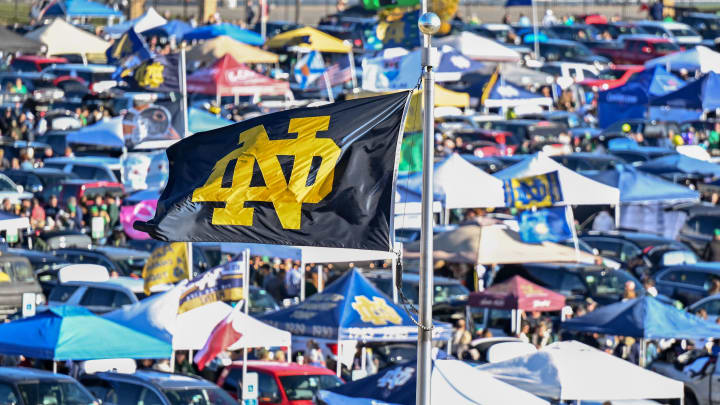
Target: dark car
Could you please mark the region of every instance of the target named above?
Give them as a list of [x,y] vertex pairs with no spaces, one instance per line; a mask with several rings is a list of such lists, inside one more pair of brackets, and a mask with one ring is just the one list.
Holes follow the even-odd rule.
[[68,264],[65,260],[49,253],[33,250],[29,250],[10,248],[7,253],[24,257],[28,259],[30,263],[44,295],[47,297],[56,283],[56,275],[58,270]]
[[629,120],[620,120],[612,124],[602,132],[607,135],[612,134],[628,135],[622,131],[625,124],[630,125],[630,133],[639,133],[643,134],[644,140],[642,146],[669,147],[673,146],[669,142],[669,134],[671,130],[676,134],[680,134],[680,127],[677,122],[669,121],[663,121],[640,119],[631,119]]
[[88,249],[58,249],[52,253],[72,264],[95,264],[105,266],[109,273],[116,272],[119,276],[137,277],[141,277],[143,268],[150,255],[148,252],[126,248],[105,246],[93,246]]
[[709,13],[696,13],[689,13],[680,15],[678,21],[688,25],[700,34],[704,39],[713,40],[720,36],[720,15]]
[[16,405],[90,405],[95,402],[93,397],[87,390],[71,377],[37,369],[13,367],[0,367],[0,403]]
[[599,255],[608,257],[621,263],[626,266],[637,258],[643,261],[635,264],[637,266],[634,270],[636,276],[640,277],[646,274],[652,274],[662,267],[678,264],[695,263],[698,259],[688,246],[680,242],[657,235],[629,231],[613,232],[591,232],[580,235],[580,239],[598,251]]
[[578,42],[555,39],[549,39],[539,43],[539,51],[540,55],[545,61],[552,62],[572,62],[590,64],[600,64],[605,65],[611,62],[606,57],[594,54],[588,47]]
[[685,212],[687,216],[685,222],[681,228],[677,238],[684,243],[691,247],[698,255],[703,256],[706,248],[712,239],[716,229],[720,229],[720,208],[714,205],[699,203],[701,204],[693,204],[676,206],[672,209]]
[[490,174],[496,173],[508,166],[500,160],[495,157],[481,157],[470,154],[463,154],[461,156],[476,167]]
[[510,120],[489,121],[481,124],[488,129],[511,132],[514,136],[524,140],[539,140],[548,141],[555,140],[559,134],[567,131],[567,127],[561,123],[539,120],[520,119]]
[[546,31],[551,34],[555,38],[566,40],[575,41],[582,43],[586,46],[590,47],[607,42],[601,40],[601,32],[597,28],[592,25],[580,24],[574,24],[572,25],[555,25],[547,27]]
[[673,149],[662,147],[642,146],[640,147],[636,147],[624,149],[610,149],[609,153],[621,159],[627,163],[636,166],[653,159],[678,153]]
[[561,155],[551,156],[552,159],[566,167],[572,170],[580,173],[585,172],[601,171],[613,169],[616,165],[625,163],[622,159],[612,155],[580,152],[566,155]]
[[92,239],[86,234],[72,230],[60,230],[56,231],[41,232],[36,239],[36,244],[35,248],[44,251],[50,251],[55,249],[72,248],[77,248],[86,249],[90,247],[92,243]]
[[659,271],[654,275],[655,284],[659,293],[679,301],[686,306],[692,304],[708,295],[709,288],[713,279],[720,279],[720,263],[698,263],[691,265],[683,265],[670,267]]
[[76,179],[76,175],[72,173],[67,173],[61,170],[48,168],[39,168],[31,170],[6,170],[2,172],[17,184],[23,186],[24,190],[31,192],[44,203],[47,203],[52,195],[59,196],[60,194],[62,183],[67,180]]
[[129,405],[183,405],[187,404],[202,405],[237,405],[237,402],[218,386],[198,377],[166,373],[147,370],[139,370],[131,374],[106,372],[84,375],[78,379],[95,397],[103,403]]
[[27,258],[10,254],[3,254],[0,258],[0,320],[16,312],[23,307],[23,294],[28,293],[35,294],[35,304],[41,304],[45,302],[45,297],[42,293],[42,289],[36,278],[31,265]]
[[568,263],[560,264],[532,264],[506,265],[500,268],[492,283],[500,283],[515,276],[520,276],[532,282],[566,296],[569,303],[574,304],[581,302],[590,297],[601,305],[605,305],[621,301],[626,281],[634,281],[637,294],[643,296],[645,292],[640,282],[628,272],[623,270],[610,270],[602,267]]
[[619,36],[624,35],[642,35],[647,33],[643,28],[629,22],[607,22],[609,23],[590,24],[593,26],[602,34],[606,32],[614,39],[618,39]]
[[14,57],[10,64],[11,71],[20,72],[40,72],[45,68],[53,64],[58,64],[67,63],[67,59],[60,57],[51,57],[32,55],[21,55]]

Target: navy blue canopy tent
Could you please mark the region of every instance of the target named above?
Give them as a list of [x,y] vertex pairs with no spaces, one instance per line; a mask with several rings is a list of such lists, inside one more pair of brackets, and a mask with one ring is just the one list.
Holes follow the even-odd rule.
[[618,121],[636,118],[644,118],[650,103],[656,98],[672,92],[685,84],[683,80],[668,72],[661,66],[646,69],[634,75],[622,86],[599,93],[598,106],[598,119],[600,128],[605,128]]
[[142,32],[142,35],[148,38],[155,36],[162,36],[178,38],[182,38],[185,34],[193,29],[191,25],[183,21],[179,20],[171,20],[165,24]]
[[98,18],[121,17],[123,13],[108,6],[88,0],[67,0],[60,1],[50,6],[43,15],[44,18],[58,17],[75,18],[79,18],[83,17],[90,18]]
[[172,350],[171,339],[166,340],[160,339],[152,333],[140,331],[95,315],[85,308],[70,306],[57,306],[31,317],[0,324],[0,353],[11,355],[22,355],[32,358],[60,361],[67,360],[80,360],[122,358],[144,359],[149,358],[169,358]]
[[247,30],[235,25],[228,23],[200,26],[184,34],[182,39],[186,41],[210,39],[225,35],[244,43],[257,46],[262,46],[264,43],[264,39],[258,34],[252,31]]
[[[281,329],[289,331],[294,335],[327,339],[367,341],[414,341],[417,337],[417,326],[407,313],[368,281],[357,269],[353,269],[326,287],[323,291],[312,296],[300,303],[284,309],[258,316],[260,320]],[[448,339],[451,333],[451,327],[446,324],[436,324],[433,338]]]
[[644,172],[662,176],[669,179],[673,179],[678,176],[689,175],[707,177],[720,177],[720,165],[713,163],[693,158],[680,154],[675,154],[657,158],[646,162],[639,166],[638,169]]
[[651,296],[643,296],[643,297],[620,302],[602,307],[581,317],[573,318],[562,323],[560,327],[567,330],[651,339],[675,338],[680,339],[697,339],[716,338],[720,337],[720,325],[706,321],[699,317],[663,303]]
[[667,106],[672,108],[676,108],[698,110],[712,110],[720,108],[720,75],[711,72],[698,79],[670,93],[666,94],[651,101],[651,106]]

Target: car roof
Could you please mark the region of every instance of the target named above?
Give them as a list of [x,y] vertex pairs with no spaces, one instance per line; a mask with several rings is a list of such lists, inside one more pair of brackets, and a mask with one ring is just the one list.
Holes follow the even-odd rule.
[[[253,369],[270,372],[279,375],[306,375],[310,374],[335,375],[333,371],[323,367],[317,367],[309,365],[302,365],[295,363],[279,362],[257,361],[250,360],[247,364],[248,369]],[[242,367],[242,361],[236,361],[230,365],[234,368]]]
[[186,375],[166,373],[153,370],[138,370],[132,374],[128,374],[109,372],[103,372],[94,374],[100,378],[134,380],[140,382],[150,383],[162,389],[189,388],[213,388],[218,386],[203,379]]
[[79,157],[54,157],[46,159],[45,162],[54,163],[80,163],[109,164],[120,164],[120,159],[118,158],[95,156],[81,156]]
[[687,14],[688,17],[698,18],[713,19],[715,20],[720,19],[720,16],[717,15],[712,13],[692,12]]
[[67,185],[83,185],[87,188],[100,187],[104,187],[108,186],[113,187],[123,187],[122,183],[106,181],[101,181],[86,179],[82,179],[72,178],[74,179],[69,179],[62,181],[62,184]]
[[659,37],[648,34],[630,34],[623,36],[622,41],[631,40],[636,40],[645,41],[651,43],[675,43],[668,38]]
[[71,173],[67,173],[60,169],[52,168],[48,168],[42,167],[44,168],[36,168],[28,170],[18,169],[13,169],[3,170],[3,173],[18,174],[34,174],[40,176],[46,175],[51,176],[75,176]]
[[29,380],[35,380],[39,379],[44,380],[51,380],[74,381],[72,378],[66,375],[52,373],[52,372],[32,368],[16,367],[0,367],[0,380],[16,382],[26,382]]
[[548,38],[547,40],[539,42],[541,43],[539,44],[544,44],[543,43],[552,45],[569,46],[585,46],[580,43],[576,41],[552,38]]
[[[374,270],[362,273],[370,280],[377,278],[382,279],[392,278],[392,272],[389,270]],[[404,271],[402,277],[404,282],[419,283],[419,274],[411,271]],[[445,285],[454,284],[460,284],[460,282],[454,279],[440,276],[434,276],[433,279],[435,284],[441,284]]]
[[135,249],[123,247],[107,246],[93,246],[91,250],[103,253],[110,257],[135,257],[140,256],[145,257],[149,257],[150,253],[146,251]]
[[716,274],[720,276],[720,263],[714,262],[699,262],[701,263],[689,264],[684,264],[673,266],[667,268],[662,271],[663,272],[674,270],[695,271],[703,272],[712,273]]

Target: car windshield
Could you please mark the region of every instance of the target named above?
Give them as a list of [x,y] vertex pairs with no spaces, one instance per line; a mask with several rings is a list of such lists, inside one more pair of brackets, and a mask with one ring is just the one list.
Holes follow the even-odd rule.
[[680,49],[678,45],[672,42],[658,42],[653,44],[655,51],[660,52],[666,52],[679,51]]
[[641,283],[629,274],[622,271],[615,270],[609,271],[585,273],[585,280],[589,288],[594,291],[596,296],[619,296],[623,294],[625,287],[625,283],[632,280],[635,284],[637,292],[644,294]]
[[694,264],[698,262],[698,259],[694,252],[686,250],[679,250],[675,251],[668,251],[663,254],[660,260],[660,266],[672,266],[684,264]]
[[85,405],[94,403],[94,399],[75,382],[53,381],[41,381],[30,383],[21,383],[17,384],[18,390],[25,404],[42,405]]
[[15,185],[7,178],[3,176],[0,176],[0,191],[7,191],[16,192],[17,190]]
[[686,28],[679,28],[677,29],[670,29],[671,34],[676,37],[683,36],[698,36],[698,34],[691,30]]
[[269,310],[273,310],[277,308],[277,304],[273,298],[268,294],[266,290],[261,289],[257,290],[252,288],[250,291],[251,312],[266,312]]
[[336,387],[342,385],[342,380],[333,375],[294,375],[290,376],[283,376],[279,378],[287,396],[290,401],[299,400],[312,400],[316,392],[321,389],[326,389]]
[[211,388],[194,388],[172,389],[165,389],[163,392],[171,405],[237,405],[237,402],[224,391],[219,388]]

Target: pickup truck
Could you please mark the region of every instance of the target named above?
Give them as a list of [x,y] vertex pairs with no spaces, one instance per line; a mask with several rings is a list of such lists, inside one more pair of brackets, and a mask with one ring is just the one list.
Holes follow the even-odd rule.
[[660,360],[653,362],[649,367],[650,370],[679,381],[683,382],[685,387],[684,405],[710,405],[720,403],[720,370],[716,366],[717,357],[713,356],[697,356],[697,353],[689,352],[678,357],[675,361],[671,362]]
[[591,49],[595,54],[607,57],[615,64],[620,64],[641,65],[649,60],[675,52],[680,51],[680,47],[669,39],[653,37],[628,37],[613,46],[601,46]]

